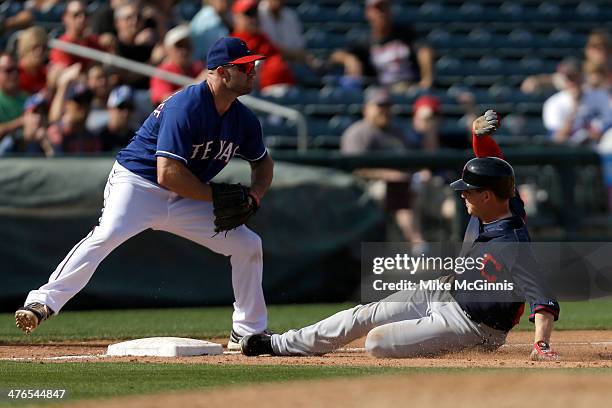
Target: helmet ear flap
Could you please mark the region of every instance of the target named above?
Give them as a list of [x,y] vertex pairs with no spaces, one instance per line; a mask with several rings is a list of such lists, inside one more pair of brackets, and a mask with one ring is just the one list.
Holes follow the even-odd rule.
[[508,179],[504,182],[501,182],[492,190],[497,197],[501,199],[509,199],[515,196],[515,183],[513,179]]

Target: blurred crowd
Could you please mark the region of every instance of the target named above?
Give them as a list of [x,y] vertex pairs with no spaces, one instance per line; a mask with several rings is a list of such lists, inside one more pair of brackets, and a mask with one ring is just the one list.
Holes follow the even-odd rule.
[[[105,52],[200,81],[206,78],[205,61],[208,48],[218,38],[229,35],[243,39],[252,51],[268,56],[258,67],[257,89],[261,95],[282,96],[301,85],[301,72],[307,70],[321,76],[332,70],[339,71],[336,87],[349,92],[364,92],[362,118],[347,128],[341,139],[340,150],[348,155],[373,151],[396,151],[420,149],[431,152],[441,148],[468,148],[470,144],[470,125],[477,115],[475,97],[469,92],[459,92],[454,96],[463,113],[461,132],[444,132],[440,125],[444,115],[440,100],[427,92],[435,86],[435,50],[408,25],[394,23],[392,0],[363,0],[368,33],[366,37],[343,49],[334,51],[324,61],[307,50],[299,15],[282,0],[203,0],[200,9],[190,21],[181,21],[173,0],[112,0],[100,3],[94,8],[79,0],[29,0],[14,16],[0,16],[0,30],[6,46],[0,57],[0,155],[32,155],[91,154],[116,151],[127,144],[151,109],[181,87],[160,78],[147,76],[105,65],[47,46],[50,37]],[[596,145],[604,149],[612,149],[611,69],[611,44],[607,32],[595,29],[589,36],[584,49],[583,60],[569,58],[559,62],[557,72],[526,77],[521,87],[522,92],[551,94],[543,106],[543,122],[552,143]],[[410,174],[379,169],[362,176],[387,181],[387,206],[395,212],[405,238],[413,243],[423,240],[408,208],[415,208],[414,195],[439,204],[423,206],[439,214],[448,197],[431,198],[421,192],[445,177],[425,171]],[[421,93],[410,109],[412,124],[398,128],[395,120],[394,95]],[[35,18],[62,4],[61,27],[48,30]]]
[[[25,2],[25,7],[17,14],[0,20],[0,32],[13,35],[0,59],[0,154],[50,155],[69,153],[96,153],[119,149],[128,142],[134,130],[153,107],[181,87],[165,80],[111,67],[56,49],[48,50],[47,40],[52,37],[154,66],[162,70],[191,77],[196,81],[205,79],[204,65],[208,48],[218,37],[230,35],[243,39],[253,51],[269,57],[258,68],[258,88],[262,95],[282,95],[300,84],[300,74],[305,68],[319,74],[339,65],[345,72],[338,77],[338,88],[348,90],[380,90],[394,94],[428,90],[435,84],[434,67],[435,51],[407,25],[394,24],[391,0],[365,0],[365,18],[369,27],[369,36],[342,50],[335,50],[324,62],[307,51],[298,14],[281,0],[203,0],[201,8],[190,21],[180,21],[175,10],[175,1],[110,0],[93,9],[82,1],[37,0]],[[523,92],[555,92],[543,105],[543,121],[551,140],[557,143],[612,145],[608,130],[612,127],[612,110],[610,106],[610,40],[606,32],[596,30],[589,36],[584,52],[584,61],[569,58],[560,62],[556,73],[527,77],[521,87]],[[394,129],[390,97],[364,98],[363,119],[348,128],[342,138],[341,150],[348,153],[388,149],[423,149],[431,151],[441,147],[469,147],[469,125],[475,117],[475,100],[468,91],[456,96],[458,105],[464,108],[465,133],[445,135],[439,126],[442,115],[439,102],[434,96],[424,96],[414,103],[412,127]],[[63,2],[62,28],[50,34],[36,22],[35,16]]]

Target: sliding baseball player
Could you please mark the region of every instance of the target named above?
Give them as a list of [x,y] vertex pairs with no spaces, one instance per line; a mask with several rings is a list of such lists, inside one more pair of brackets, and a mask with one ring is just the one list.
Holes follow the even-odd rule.
[[[513,168],[502,158],[502,152],[491,136],[500,126],[499,115],[491,109],[473,123],[473,146],[477,157],[466,164],[461,178],[450,185],[453,189],[460,192],[471,219],[466,231],[461,256],[484,260],[481,267],[441,278],[439,283],[450,284],[449,290],[441,285],[430,285],[424,289],[398,292],[383,300],[342,311],[308,327],[279,334],[255,334],[244,337],[240,344],[243,355],[251,356],[264,354],[277,355],[321,355],[332,351],[358,338],[366,336],[365,349],[375,357],[407,357],[430,356],[477,347],[493,350],[504,344],[507,334],[518,322],[524,307],[524,299],[528,300],[531,309],[530,320],[535,323],[535,338],[530,357],[535,360],[557,360],[558,356],[549,345],[554,321],[558,318],[560,307],[539,276],[539,266],[529,245],[516,245],[520,253],[508,250],[513,244],[530,243],[523,204],[516,190]],[[492,292],[489,288],[502,282],[513,290]],[[486,288],[475,292],[476,284]]]

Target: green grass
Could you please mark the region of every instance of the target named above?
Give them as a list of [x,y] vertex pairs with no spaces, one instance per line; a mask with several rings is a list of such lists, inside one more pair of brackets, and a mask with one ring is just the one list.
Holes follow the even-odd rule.
[[[68,340],[123,339],[157,336],[167,336],[208,338],[230,336],[232,309],[229,307],[211,307],[207,308],[193,308],[159,309],[64,312],[41,325],[31,336],[25,336],[15,327],[13,314],[0,314],[0,343],[35,343]],[[352,305],[346,304],[318,304],[314,305],[297,305],[269,306],[270,329],[278,332],[291,328],[298,328],[315,322]]]
[[[245,384],[360,376],[405,371],[412,371],[394,368],[360,367],[275,366],[217,365],[199,364],[195,365],[179,364],[109,363],[86,364],[78,363],[46,364],[30,363],[0,362],[1,391],[13,388],[26,389],[67,389],[67,401],[78,399],[103,398],[134,394],[147,394],[181,390],[198,389]],[[0,406],[9,405],[5,398],[0,398]]]
[[[107,398],[125,395],[161,393],[174,391],[204,389],[223,386],[232,386],[247,384],[364,376],[390,374],[454,373],[465,374],[487,372],[508,372],[508,370],[490,369],[361,367],[337,366],[275,365],[252,366],[244,365],[175,364],[107,363],[86,364],[78,363],[50,363],[46,364],[34,363],[0,362],[0,389],[4,392],[12,388],[25,389],[65,389],[67,393],[64,403],[79,399]],[[611,369],[575,369],[568,372],[578,374],[594,374],[611,375]],[[0,400],[0,406],[21,405],[8,400],[3,396]]]
[[[29,389],[67,389],[69,394],[65,402],[79,399],[108,398],[122,395],[145,394],[255,383],[362,376],[397,373],[410,374],[438,372],[480,372],[484,369],[453,369],[411,368],[284,365],[272,366],[240,366],[236,365],[115,363],[101,362],[94,364],[72,363],[12,362],[0,361],[0,391],[12,388]],[[231,308],[227,307],[178,309],[65,312],[47,322],[31,336],[25,336],[15,327],[12,313],[0,314],[0,343],[39,343],[68,340],[90,340],[123,339],[156,336],[172,336],[206,338],[227,336],[231,325]],[[612,329],[612,301],[563,303],[561,318],[556,327],[561,330],[578,329]],[[278,332],[310,324],[352,305],[348,304],[316,304],[312,305],[286,305],[269,307],[270,328]],[[585,369],[570,372],[612,374],[610,369],[601,370]],[[519,329],[534,330],[524,316]],[[0,398],[0,406],[24,405]]]
[[[68,340],[125,339],[156,336],[169,336],[207,338],[228,336],[231,325],[231,308],[227,307],[196,308],[104,311],[64,312],[43,325],[30,336],[25,336],[15,327],[13,314],[0,314],[0,343],[37,343]],[[557,322],[556,329],[561,330],[588,329],[612,329],[612,301],[593,301],[589,302],[568,302],[562,304],[561,319]],[[312,305],[273,305],[269,307],[270,328],[278,333],[291,328],[298,328],[313,323],[338,311],[351,306],[347,304],[316,304]],[[532,330],[533,326],[524,315],[518,330]]]
[[[555,325],[555,330],[584,330],[588,329],[605,330],[612,330],[612,301],[608,300],[594,300],[587,302],[565,302],[561,303],[561,312],[559,320]],[[528,311],[522,317],[518,330],[533,330],[533,324],[528,321]]]

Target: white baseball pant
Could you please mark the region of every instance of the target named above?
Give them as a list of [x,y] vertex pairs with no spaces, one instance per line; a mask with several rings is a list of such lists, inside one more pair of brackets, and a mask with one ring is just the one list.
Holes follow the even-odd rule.
[[328,353],[343,346],[352,341],[367,335],[365,345],[366,351],[376,357],[402,358],[425,356],[429,356],[481,346],[486,349],[495,349],[505,343],[506,333],[472,321],[448,293],[436,290],[398,292],[380,301],[344,310],[308,327],[272,335],[271,341],[274,352],[279,355],[319,355]]
[[104,205],[99,224],[72,249],[51,275],[47,284],[29,293],[25,303],[39,302],[45,304],[58,313],[71,298],[84,288],[101,262],[117,247],[128,239],[149,228],[166,231],[188,239],[230,258],[232,270],[232,282],[235,299],[233,317],[233,329],[240,335],[259,333],[267,328],[267,312],[262,287],[263,259],[261,238],[244,225],[234,230],[214,236],[214,220],[212,203],[183,198],[129,171],[115,162],[108,179],[104,193]]

